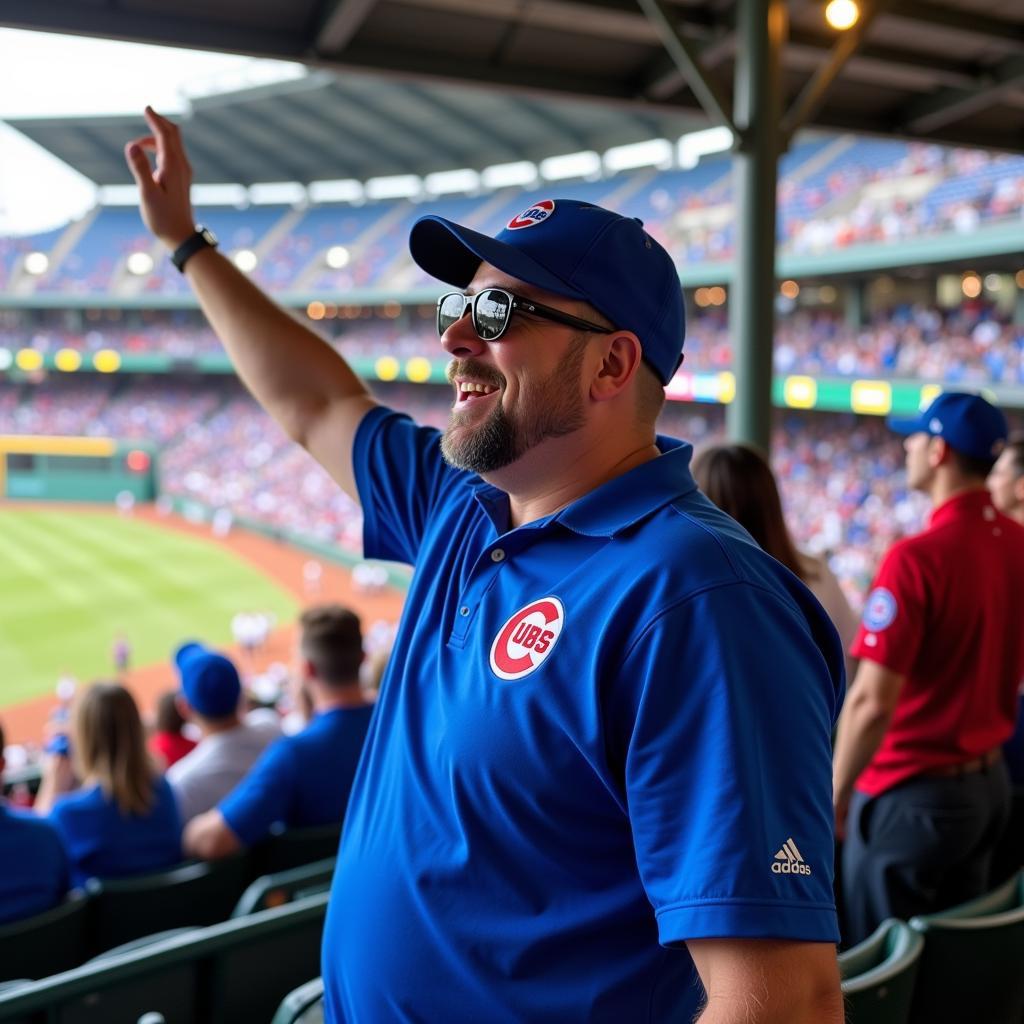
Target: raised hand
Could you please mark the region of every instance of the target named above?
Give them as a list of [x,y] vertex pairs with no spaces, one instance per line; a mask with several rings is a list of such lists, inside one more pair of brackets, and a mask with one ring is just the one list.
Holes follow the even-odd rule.
[[[146,226],[168,249],[173,250],[193,234],[194,222],[190,198],[192,170],[177,126],[147,106],[143,114],[152,133],[135,139],[125,145],[125,158],[139,188],[141,215]],[[150,164],[149,152],[155,153],[155,168]]]

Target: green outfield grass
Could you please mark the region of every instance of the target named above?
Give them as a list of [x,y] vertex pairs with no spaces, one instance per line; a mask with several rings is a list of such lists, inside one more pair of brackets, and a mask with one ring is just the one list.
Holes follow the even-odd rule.
[[123,630],[132,645],[132,664],[138,666],[167,659],[172,648],[184,639],[199,638],[216,645],[230,642],[230,618],[242,608],[273,612],[281,622],[294,618],[298,606],[289,594],[248,563],[219,545],[142,521],[56,509],[47,510],[0,506],[0,705],[52,692],[59,674],[68,671],[83,681],[111,674],[111,649],[116,630]]

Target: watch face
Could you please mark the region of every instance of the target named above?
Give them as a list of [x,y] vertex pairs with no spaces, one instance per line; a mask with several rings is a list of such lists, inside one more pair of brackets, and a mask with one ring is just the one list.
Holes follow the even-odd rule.
[[214,233],[208,228],[202,226],[198,226],[197,230],[208,244],[214,246],[218,244],[218,240]]

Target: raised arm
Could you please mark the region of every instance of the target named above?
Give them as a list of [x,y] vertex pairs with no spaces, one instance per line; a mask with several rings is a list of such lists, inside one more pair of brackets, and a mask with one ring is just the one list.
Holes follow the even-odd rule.
[[[304,446],[350,496],[358,500],[351,460],[352,443],[360,420],[375,404],[366,388],[342,357],[324,340],[275,303],[220,253],[209,247],[190,257],[184,271],[208,320],[225,347],[246,387],[292,439]],[[160,242],[171,252],[194,233],[195,225],[190,198],[191,170],[178,127],[147,107],[144,115],[152,133],[127,143],[125,156],[138,185],[143,221]],[[150,164],[149,152],[155,153],[155,168]]]

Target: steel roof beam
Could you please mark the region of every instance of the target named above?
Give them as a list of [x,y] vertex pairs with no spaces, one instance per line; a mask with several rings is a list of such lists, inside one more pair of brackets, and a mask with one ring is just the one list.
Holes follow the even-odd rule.
[[979,78],[976,86],[969,89],[944,89],[930,96],[923,97],[909,104],[899,114],[906,131],[927,133],[953,122],[961,120],[987,107],[1003,93],[1014,90],[1024,82],[1024,56],[1014,56],[1006,59]]
[[320,55],[336,55],[341,53],[357,33],[377,3],[377,0],[335,0],[325,5],[318,23],[313,33],[313,50]]
[[703,109],[714,123],[729,128],[735,137],[739,136],[727,102],[716,82],[708,76],[702,64],[697,48],[679,29],[676,22],[661,0],[637,0],[638,4],[658,33],[663,45],[673,60]]

